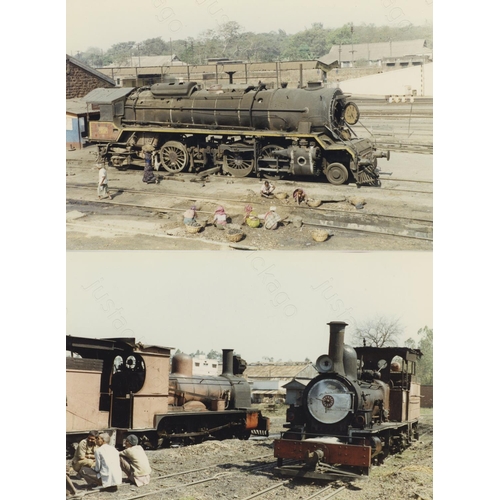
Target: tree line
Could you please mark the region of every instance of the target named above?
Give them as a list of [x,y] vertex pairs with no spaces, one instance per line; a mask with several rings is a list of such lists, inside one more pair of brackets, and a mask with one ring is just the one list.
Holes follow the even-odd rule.
[[[182,61],[191,65],[199,65],[206,64],[209,58],[227,58],[231,60],[241,60],[247,62],[264,62],[306,60],[315,60],[327,54],[333,45],[344,45],[422,39],[426,39],[432,48],[432,25],[399,27],[364,24],[359,25],[345,24],[341,27],[332,29],[325,28],[322,23],[313,23],[311,27],[291,35],[282,30],[260,33],[246,32],[241,24],[230,20],[216,29],[205,30],[196,38],[190,37],[178,40],[164,40],[161,36],[138,42],[134,41],[121,42],[113,45],[105,51],[97,47],[89,47],[86,51],[77,53],[74,57],[93,67],[101,67],[112,64],[119,65],[130,65],[131,57],[175,55]],[[362,65],[363,61],[358,61],[357,65]]]
[[[357,346],[388,347],[400,345],[398,338],[404,333],[404,328],[400,322],[399,318],[387,318],[383,316],[376,316],[357,326],[352,337],[352,345]],[[411,338],[404,341],[404,346],[415,349],[419,349],[423,354],[422,358],[418,361],[418,374],[422,385],[433,385],[433,329],[426,326],[419,329],[417,333],[419,338],[418,342]],[[222,353],[213,349],[205,357],[222,362]],[[197,350],[197,351],[188,355],[194,357],[202,355],[206,355],[204,351]],[[263,356],[263,360],[271,363],[275,361],[273,357]],[[309,358],[305,358],[305,362],[310,362]],[[182,353],[178,348],[177,353]]]

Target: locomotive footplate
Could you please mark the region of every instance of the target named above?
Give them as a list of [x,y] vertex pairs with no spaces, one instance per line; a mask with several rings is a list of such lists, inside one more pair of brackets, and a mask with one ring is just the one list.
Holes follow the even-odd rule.
[[329,443],[325,441],[317,441],[280,439],[274,441],[274,457],[278,458],[278,470],[284,469],[290,471],[289,467],[282,468],[283,459],[299,460],[307,463],[300,475],[304,475],[307,470],[314,470],[326,464],[332,466],[339,464],[350,467],[358,467],[367,473],[371,464],[371,446],[336,443]]

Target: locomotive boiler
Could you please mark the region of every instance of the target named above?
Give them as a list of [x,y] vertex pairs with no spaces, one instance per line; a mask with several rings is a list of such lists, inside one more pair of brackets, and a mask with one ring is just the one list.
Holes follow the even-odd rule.
[[[368,474],[372,464],[381,464],[389,454],[400,452],[418,438],[418,423],[420,408],[420,387],[415,374],[415,363],[422,354],[419,350],[400,347],[381,348],[369,347],[354,348],[344,344],[345,322],[329,322],[330,337],[328,354],[319,357],[316,364],[319,374],[300,391],[287,392],[287,429],[274,444],[274,454],[278,461],[278,471],[286,475],[326,479],[332,478],[339,474]],[[284,465],[284,459],[299,460],[301,465]]]
[[87,102],[100,108],[100,120],[90,123],[89,141],[99,144],[99,158],[118,168],[125,168],[148,153],[152,154],[157,168],[161,166],[170,173],[220,170],[235,177],[243,177],[253,173],[268,178],[281,178],[285,176],[325,177],[334,185],[353,181],[360,185],[380,185],[376,158],[389,156],[389,152],[377,152],[370,140],[357,137],[351,127],[359,120],[359,110],[354,102],[349,102],[340,89],[318,87],[293,89],[289,88],[267,89],[265,85],[216,85],[206,89],[195,82],[173,81],[132,89],[96,89],[86,97]]
[[67,394],[66,414],[67,430],[67,446],[85,437],[90,430],[110,430],[119,445],[127,433],[134,432],[139,436],[143,445],[151,448],[168,447],[174,444],[186,445],[201,442],[210,437],[221,439],[235,438],[248,439],[252,433],[268,436],[269,419],[262,416],[261,412],[251,408],[250,386],[242,374],[246,366],[245,362],[231,350],[223,350],[223,373],[219,376],[193,376],[191,357],[180,354],[175,355],[170,363],[170,347],[145,346],[131,338],[121,339],[95,339],[67,336],[66,349],[73,355],[66,358]]

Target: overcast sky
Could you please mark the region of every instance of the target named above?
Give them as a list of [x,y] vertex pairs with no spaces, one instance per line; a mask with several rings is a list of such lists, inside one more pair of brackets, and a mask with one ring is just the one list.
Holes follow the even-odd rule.
[[432,328],[432,254],[428,252],[353,253],[313,252],[117,252],[102,252],[69,252],[67,256],[67,334],[90,337],[134,337],[144,343],[178,348],[187,353],[233,348],[248,361],[259,361],[265,356],[283,360],[303,361],[307,357],[314,361],[318,356],[327,352],[329,331],[326,323],[340,319],[349,324],[346,331],[348,337],[356,324],[380,315],[399,319],[405,330],[400,342],[411,336],[418,341],[417,330],[427,325]]
[[72,0],[66,2],[67,26],[67,53],[75,55],[77,51],[84,51],[92,46],[106,50],[116,43],[128,41],[139,42],[150,38],[161,37],[166,41],[198,36],[202,32],[208,29],[216,29],[225,22],[234,21],[242,25],[244,30],[258,33],[283,30],[289,35],[310,27],[313,22],[322,22],[325,28],[337,28],[347,23],[385,25],[394,27],[432,23],[433,15],[433,0],[353,0],[349,2],[342,0],[254,0],[143,0]]

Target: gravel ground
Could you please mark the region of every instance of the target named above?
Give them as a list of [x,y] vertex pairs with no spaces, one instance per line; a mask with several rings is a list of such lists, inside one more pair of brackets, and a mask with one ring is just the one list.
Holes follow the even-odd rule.
[[[276,485],[288,479],[279,477],[272,471],[277,462],[273,457],[273,439],[241,441],[237,440],[211,441],[185,448],[165,449],[147,452],[153,471],[151,483],[139,489],[125,482],[116,492],[87,492],[83,481],[72,476],[74,483],[80,494],[91,500],[129,500],[137,498],[148,498],[152,500],[197,500],[232,499],[245,500],[257,492]],[[294,479],[260,497],[264,499],[305,499],[329,486],[333,489],[344,487],[334,498],[341,500],[395,500],[416,499],[428,500],[433,498],[433,457],[432,410],[424,410],[421,420],[421,439],[403,453],[390,458],[381,466],[373,467],[370,476],[349,481],[338,480],[333,483],[319,481]],[[272,432],[279,432],[285,420],[283,416],[272,416]],[[196,471],[186,475],[164,478],[169,475],[186,470]],[[326,493],[315,498],[325,497]],[[195,482],[200,484],[189,485]]]
[[[305,220],[312,217],[329,219],[326,212],[303,209],[298,211],[290,200],[263,200],[259,194],[261,180],[251,177],[239,178],[217,175],[210,176],[205,183],[191,182],[193,174],[181,174],[169,177],[161,170],[164,180],[157,185],[142,184],[142,169],[138,167],[125,171],[109,168],[108,172],[110,191],[114,197],[112,203],[122,204],[115,207],[106,201],[98,202],[95,188],[97,174],[91,149],[67,153],[67,185],[67,219],[67,250],[89,250],[203,249],[225,250],[229,248],[225,233],[209,226],[196,235],[186,234],[181,215],[194,202],[199,208],[199,217],[211,218],[216,206],[221,203],[237,225],[243,222],[243,204],[251,204],[258,213],[266,213],[271,205],[275,205],[282,219],[300,216]],[[276,191],[291,194],[296,187],[302,187],[310,198],[317,199],[344,199],[345,201],[325,203],[319,208],[327,210],[340,210],[339,215],[353,213],[357,224],[371,224],[362,217],[372,214],[379,214],[417,219],[432,219],[432,194],[408,192],[414,190],[432,191],[432,184],[409,183],[389,179],[408,179],[432,181],[432,155],[395,153],[384,168],[394,173],[381,182],[399,191],[382,190],[372,187],[357,188],[353,185],[335,186],[328,183],[294,180],[275,181]],[[294,227],[291,223],[281,225],[275,232],[243,226],[245,237],[238,245],[267,250],[279,249],[290,250],[432,250],[432,242],[413,239],[343,230],[332,228],[330,237],[324,242],[315,242],[311,235],[313,226]],[[363,210],[357,210],[349,200],[361,197],[365,203]],[[151,207],[147,210],[136,209],[133,204]],[[334,225],[341,219],[329,218]],[[400,230],[418,228],[403,226]],[[75,187],[76,183],[87,187]]]

